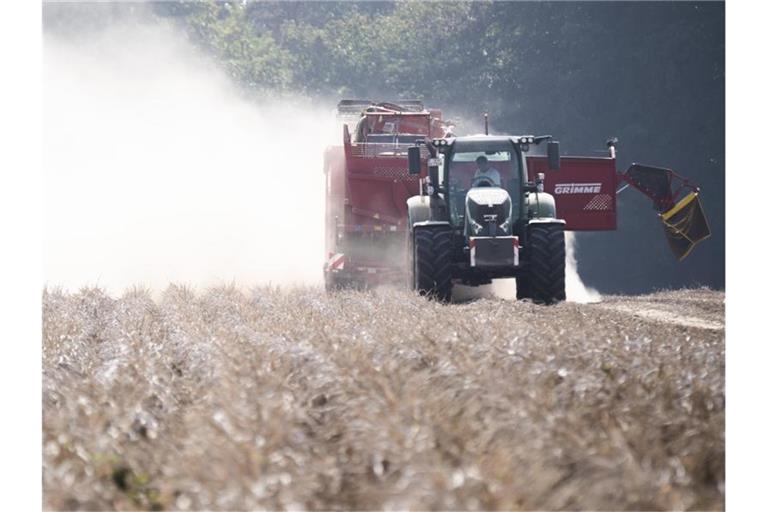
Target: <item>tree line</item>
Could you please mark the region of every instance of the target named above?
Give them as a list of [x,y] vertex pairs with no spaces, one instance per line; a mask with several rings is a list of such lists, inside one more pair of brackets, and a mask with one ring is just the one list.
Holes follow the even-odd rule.
[[[671,257],[655,214],[643,197],[627,191],[620,196],[618,233],[587,233],[579,237],[580,270],[587,283],[609,292],[639,292],[661,287],[703,284],[724,287],[724,118],[724,2],[275,2],[242,0],[237,2],[191,1],[149,3],[141,8],[157,19],[180,27],[194,43],[216,57],[242,89],[255,95],[291,93],[326,99],[349,97],[377,99],[416,98],[469,122],[490,111],[492,128],[499,132],[551,133],[561,140],[564,154],[600,155],[609,136],[619,136],[619,166],[624,168],[634,161],[671,167],[701,184],[704,204],[714,235],[681,264]],[[140,7],[125,4],[45,5],[44,27],[75,31],[80,24],[108,23]]]

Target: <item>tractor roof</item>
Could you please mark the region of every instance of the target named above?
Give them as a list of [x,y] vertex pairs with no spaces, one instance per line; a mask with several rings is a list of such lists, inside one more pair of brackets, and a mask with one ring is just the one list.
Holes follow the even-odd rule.
[[518,137],[510,136],[498,136],[474,135],[472,136],[462,136],[454,138],[452,142],[453,150],[463,152],[498,151],[509,150],[513,144],[517,142]]

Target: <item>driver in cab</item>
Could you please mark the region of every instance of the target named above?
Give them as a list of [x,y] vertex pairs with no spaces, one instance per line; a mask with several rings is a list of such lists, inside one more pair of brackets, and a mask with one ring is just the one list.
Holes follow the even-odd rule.
[[482,155],[477,157],[475,161],[478,167],[473,178],[473,184],[478,184],[483,181],[488,181],[494,185],[492,186],[501,187],[501,177],[499,171],[489,165],[487,156]]

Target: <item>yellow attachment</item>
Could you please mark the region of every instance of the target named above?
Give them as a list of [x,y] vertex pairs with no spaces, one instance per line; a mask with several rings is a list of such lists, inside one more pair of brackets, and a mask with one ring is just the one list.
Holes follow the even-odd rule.
[[703,211],[697,192],[691,192],[671,208],[660,215],[670,247],[678,260],[682,260],[688,255],[695,245],[707,238],[711,235],[708,223]]

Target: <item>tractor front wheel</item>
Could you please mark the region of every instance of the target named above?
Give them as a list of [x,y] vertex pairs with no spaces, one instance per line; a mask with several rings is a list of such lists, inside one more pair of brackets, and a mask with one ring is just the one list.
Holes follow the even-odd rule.
[[518,299],[521,293],[537,303],[550,304],[565,300],[565,270],[566,258],[563,226],[559,224],[535,224],[529,227],[527,264],[528,268],[527,275],[517,281],[518,285]]
[[451,255],[452,245],[451,240],[452,234],[449,228],[441,227],[422,227],[415,230],[413,236],[413,263],[411,267],[413,288],[421,294],[437,300],[445,302],[450,301],[452,292],[452,270]]

